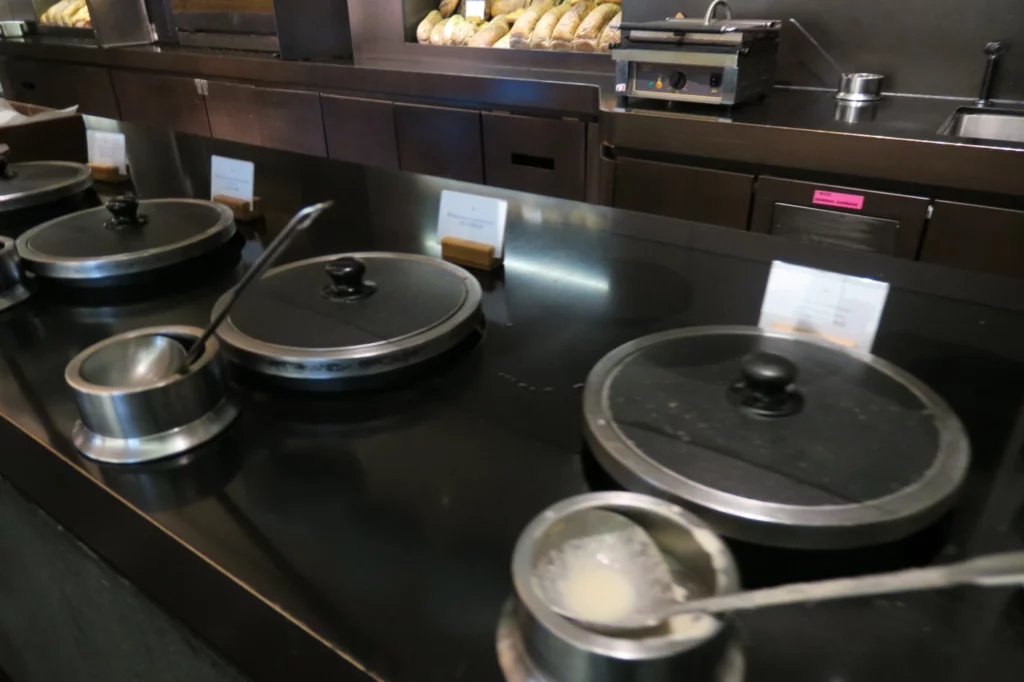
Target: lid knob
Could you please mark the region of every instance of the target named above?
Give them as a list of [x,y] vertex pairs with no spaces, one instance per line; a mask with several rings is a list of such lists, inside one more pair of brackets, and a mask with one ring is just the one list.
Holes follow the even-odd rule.
[[145,225],[148,220],[146,216],[138,214],[139,200],[132,194],[126,194],[107,201],[106,207],[113,217],[105,223],[106,227],[117,230],[129,227]]
[[14,178],[17,175],[10,169],[7,154],[9,151],[9,147],[4,144],[0,144],[0,180],[5,180]]
[[779,417],[793,415],[803,408],[803,398],[793,385],[799,374],[798,367],[790,360],[782,356],[765,352],[757,352],[744,357],[741,363],[742,378],[729,389],[729,399],[746,411],[765,417]]
[[354,257],[346,256],[334,260],[328,263],[325,270],[332,282],[324,287],[323,294],[330,299],[339,300],[354,300],[368,296],[376,292],[376,285],[372,282],[365,280],[366,266],[362,260]]

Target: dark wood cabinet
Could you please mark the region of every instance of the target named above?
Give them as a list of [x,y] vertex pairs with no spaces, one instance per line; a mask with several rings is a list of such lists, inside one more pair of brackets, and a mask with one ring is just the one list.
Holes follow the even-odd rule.
[[757,181],[755,201],[751,217],[751,230],[820,245],[890,255],[911,260],[917,257],[930,203],[927,198],[833,186],[762,176]]
[[2,68],[6,73],[5,92],[8,99],[58,109],[78,106],[79,113],[115,119],[119,118],[119,108],[112,84],[110,71],[106,68],[74,65],[18,59],[4,58]]
[[488,185],[575,200],[584,200],[586,191],[586,124],[582,122],[484,112],[482,116],[485,176]]
[[750,175],[633,159],[619,159],[615,164],[614,207],[746,230],[755,177]]
[[396,103],[394,109],[400,166],[402,170],[483,184],[484,178],[481,121],[481,115],[479,111],[413,104]]
[[1024,278],[1024,211],[1020,211],[943,201],[936,201],[926,231],[920,257],[922,261],[958,267],[972,270]]
[[257,87],[244,84],[209,81],[206,87],[208,95],[206,99],[211,135],[217,138],[322,157],[327,155],[319,93]]
[[196,135],[209,137],[211,133],[206,104],[200,81],[189,78],[131,71],[114,70],[111,75],[121,111],[121,119],[128,122],[134,122]]
[[333,159],[373,166],[394,169],[399,169],[399,159],[396,135],[394,106],[393,102],[323,94],[321,98],[328,156]]

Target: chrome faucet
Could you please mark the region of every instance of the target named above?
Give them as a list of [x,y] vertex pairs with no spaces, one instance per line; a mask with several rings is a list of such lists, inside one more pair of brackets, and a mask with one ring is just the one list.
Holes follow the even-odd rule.
[[995,76],[1000,58],[1009,50],[1009,44],[1002,42],[991,42],[986,45],[985,52],[987,56],[986,68],[984,74],[980,94],[975,104],[979,107],[985,107],[989,105],[992,97]]

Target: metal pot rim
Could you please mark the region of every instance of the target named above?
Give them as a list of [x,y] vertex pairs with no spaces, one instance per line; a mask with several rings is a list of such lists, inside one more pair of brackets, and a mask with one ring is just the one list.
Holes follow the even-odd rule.
[[738,571],[730,551],[718,535],[698,517],[675,504],[643,494],[621,491],[582,494],[559,502],[546,509],[531,521],[520,535],[513,553],[512,569],[514,589],[521,604],[552,633],[578,648],[594,654],[624,660],[645,660],[661,658],[684,652],[718,634],[725,626],[720,622],[713,636],[697,640],[668,635],[639,639],[612,637],[586,629],[551,611],[532,587],[533,548],[551,525],[561,518],[586,509],[605,508],[612,510],[638,510],[657,515],[688,530],[707,553],[715,569],[717,582],[715,594],[725,594],[737,591],[740,586]]
[[12,163],[11,168],[16,171],[18,167],[35,166],[61,166],[76,170],[74,175],[64,180],[28,191],[4,195],[0,194],[0,213],[7,211],[36,206],[82,192],[93,185],[92,170],[87,166],[79,163],[63,161],[33,161],[27,162]]

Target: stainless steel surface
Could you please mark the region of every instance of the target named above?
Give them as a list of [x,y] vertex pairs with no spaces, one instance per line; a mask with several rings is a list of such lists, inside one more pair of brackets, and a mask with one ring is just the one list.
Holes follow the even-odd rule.
[[1002,42],[991,42],[986,45],[985,52],[987,56],[985,69],[979,96],[976,102],[977,106],[982,107],[988,106],[993,94],[995,79],[1001,57],[1009,50],[1009,45]]
[[734,593],[739,587],[736,567],[727,547],[701,520],[676,505],[650,497],[626,492],[608,492],[582,495],[559,502],[539,514],[521,533],[513,554],[512,569],[515,597],[510,617],[503,616],[498,633],[499,658],[507,679],[538,679],[562,682],[583,682],[591,680],[640,681],[651,682],[683,679],[722,680],[734,672],[730,653],[735,645],[732,621],[702,615],[629,638],[613,637],[586,629],[550,610],[534,587],[535,565],[547,556],[560,524],[573,515],[599,508],[623,515],[639,525],[656,540],[673,569],[673,580],[699,596]]
[[882,89],[884,78],[882,74],[866,73],[843,73],[840,78],[836,95],[836,99],[847,102],[870,102],[882,99]]
[[8,238],[0,236],[0,312],[5,310],[29,297],[30,292],[23,284],[23,274],[14,241]]
[[966,108],[960,108],[947,122],[939,133],[957,137],[1015,143],[1024,143],[1024,111]]
[[112,47],[149,44],[156,40],[146,7],[145,0],[87,0],[91,18],[97,41],[102,47]]
[[81,417],[73,432],[74,443],[81,452],[98,461],[124,464],[148,461],[181,453],[208,441],[225,429],[237,415],[237,408],[226,396],[218,359],[219,344],[214,338],[208,342],[200,359],[187,375],[172,375],[159,382],[139,387],[109,386],[110,381],[126,371],[110,367],[106,355],[109,348],[156,336],[166,336],[184,345],[193,343],[203,331],[195,327],[167,326],[141,329],[116,336],[89,347],[73,359],[66,368],[65,378],[74,393]]
[[158,335],[145,335],[126,338],[106,345],[89,356],[82,364],[80,371],[83,380],[95,385],[112,388],[138,388],[155,385],[173,374],[184,365],[185,350],[179,341],[168,336]]
[[0,178],[0,212],[35,206],[73,195],[86,190],[93,185],[91,170],[83,164],[58,161],[13,163],[7,166],[9,178]]
[[[343,255],[366,260],[377,258],[397,258],[428,262],[457,275],[464,283],[466,296],[459,310],[435,326],[405,337],[352,347],[320,349],[301,348],[265,343],[240,332],[229,317],[219,328],[217,336],[224,345],[224,353],[231,360],[258,373],[286,379],[321,381],[339,379],[352,379],[380,375],[427,360],[456,345],[475,329],[482,328],[483,320],[481,309],[482,292],[479,282],[465,270],[441,260],[413,254],[378,252],[361,252],[324,256],[288,264],[269,270],[264,277],[268,278],[292,268],[328,263]],[[213,314],[219,315],[227,302],[227,295],[216,303]]]
[[[162,204],[191,203],[210,207],[211,212],[217,219],[207,230],[181,241],[160,247],[95,257],[77,258],[60,257],[37,250],[33,245],[33,239],[42,232],[53,229],[64,229],[70,221],[85,220],[103,223],[110,217],[107,207],[98,207],[52,220],[29,230],[17,238],[18,249],[29,270],[38,276],[62,280],[69,283],[101,279],[152,271],[163,267],[180,263],[209,252],[230,240],[236,232],[233,214],[227,207],[214,202],[192,199],[162,199],[139,201],[140,210],[144,211],[146,206]],[[137,229],[146,229],[144,225],[140,225]]]
[[[709,326],[667,331],[627,343],[606,356],[591,371],[584,390],[585,439],[598,460],[614,479],[629,489],[662,497],[693,509],[719,533],[760,544],[806,549],[842,549],[878,544],[901,538],[930,524],[949,508],[966,475],[971,450],[962,424],[942,398],[912,375],[876,356],[845,349],[812,336],[737,326]],[[683,477],[648,458],[608,418],[606,385],[624,360],[644,348],[667,340],[713,334],[759,335],[822,346],[857,356],[862,362],[899,381],[929,407],[937,433],[938,448],[932,467],[913,485],[876,500],[841,505],[803,506],[752,499],[714,489]]]
[[332,200],[304,208],[295,215],[253,264],[236,286],[227,293],[225,302],[214,315],[211,322],[200,337],[190,348],[187,355],[179,359],[179,364],[171,372],[183,372],[188,370],[201,356],[206,343],[214,334],[227,317],[235,303],[252,282],[261,277],[280,253],[298,233],[306,229],[334,204]]

